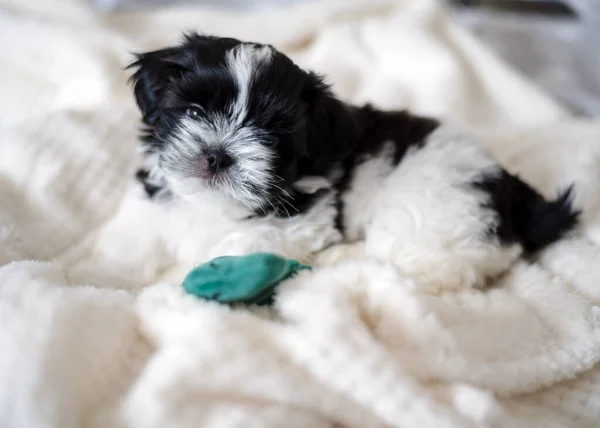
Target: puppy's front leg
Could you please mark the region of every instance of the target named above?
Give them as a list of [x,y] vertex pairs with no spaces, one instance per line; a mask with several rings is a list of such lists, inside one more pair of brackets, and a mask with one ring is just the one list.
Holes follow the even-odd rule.
[[253,224],[237,230],[228,234],[215,245],[209,252],[209,257],[211,258],[228,255],[243,255],[255,252],[275,252],[284,255],[285,249],[285,237],[281,230],[269,224]]
[[314,264],[320,266],[330,265],[342,262],[348,260],[360,258],[366,256],[364,241],[357,241],[355,242],[335,245],[326,249],[318,254],[314,261]]
[[335,225],[336,212],[335,195],[331,192],[317,200],[307,212],[287,218],[267,217],[247,220],[243,228],[229,234],[211,250],[210,257],[216,257],[226,255],[242,255],[257,252],[273,252],[285,257],[296,259],[307,263],[311,262],[314,255],[320,251],[342,240],[342,235]]

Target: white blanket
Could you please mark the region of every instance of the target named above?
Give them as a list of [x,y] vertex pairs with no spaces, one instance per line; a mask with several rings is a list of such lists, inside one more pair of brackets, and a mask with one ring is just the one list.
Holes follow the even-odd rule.
[[[0,328],[0,427],[33,427],[433,427],[480,426],[519,427],[596,427],[600,415],[600,123],[579,121],[499,61],[454,22],[448,12],[432,0],[316,1],[295,9],[257,15],[175,10],[144,15],[96,16],[84,0],[47,0],[42,3],[0,0]],[[423,294],[411,280],[389,264],[358,258],[341,250],[320,259],[347,258],[284,282],[272,310],[234,310],[185,295],[178,283],[193,266],[182,262],[194,257],[172,243],[161,242],[152,235],[152,208],[132,188],[138,118],[122,68],[131,58],[129,53],[173,43],[183,28],[273,43],[306,67],[325,73],[341,96],[353,102],[370,101],[381,107],[403,107],[470,125],[506,165],[548,195],[575,181],[577,205],[584,210],[578,234],[552,247],[535,261],[523,262],[491,289],[434,296]]]

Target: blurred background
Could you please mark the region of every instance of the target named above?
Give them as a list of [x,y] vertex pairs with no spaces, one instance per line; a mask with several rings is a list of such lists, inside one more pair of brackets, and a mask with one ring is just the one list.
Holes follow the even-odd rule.
[[[481,40],[501,57],[552,95],[575,113],[584,116],[600,116],[600,50],[597,46],[600,41],[600,0],[445,0],[455,12],[460,22],[467,26]],[[112,14],[163,8],[190,8],[196,5],[209,6],[219,9],[242,9],[249,13],[313,0],[90,0],[99,11]]]

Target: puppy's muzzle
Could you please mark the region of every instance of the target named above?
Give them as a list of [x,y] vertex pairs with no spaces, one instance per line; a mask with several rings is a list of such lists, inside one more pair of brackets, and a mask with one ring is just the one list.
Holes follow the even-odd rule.
[[213,150],[206,153],[200,161],[200,176],[203,178],[210,178],[216,174],[224,171],[230,167],[234,163],[234,159],[225,152],[216,150]]

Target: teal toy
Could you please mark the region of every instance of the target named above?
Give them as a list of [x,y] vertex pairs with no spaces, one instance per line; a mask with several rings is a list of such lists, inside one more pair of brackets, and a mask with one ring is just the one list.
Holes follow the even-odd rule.
[[203,299],[216,301],[221,303],[232,304],[240,303],[247,304],[267,305],[272,303],[275,289],[278,283],[292,276],[301,270],[311,269],[311,267],[294,260],[287,259],[271,253],[255,253],[244,256],[227,256],[219,257],[196,267],[188,274],[183,283],[183,287],[187,292]]

